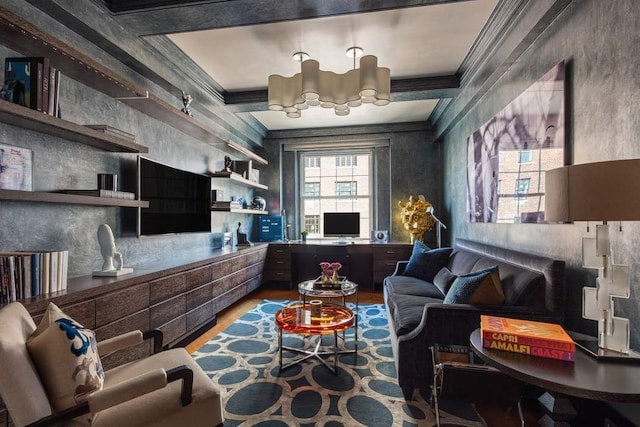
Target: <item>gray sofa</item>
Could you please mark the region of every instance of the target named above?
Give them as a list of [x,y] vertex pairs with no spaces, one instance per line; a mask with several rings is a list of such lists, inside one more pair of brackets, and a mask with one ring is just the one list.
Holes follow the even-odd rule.
[[456,276],[485,269],[497,265],[506,301],[501,305],[444,304],[445,295],[432,283],[412,277],[402,275],[408,261],[399,262],[394,274],[384,279],[384,297],[399,385],[402,389],[405,399],[412,400],[415,389],[428,389],[432,381],[432,365],[429,347],[435,343],[442,344],[468,345],[470,333],[479,327],[480,314],[530,319],[563,324],[565,269],[565,262],[458,238],[447,263],[447,268]]

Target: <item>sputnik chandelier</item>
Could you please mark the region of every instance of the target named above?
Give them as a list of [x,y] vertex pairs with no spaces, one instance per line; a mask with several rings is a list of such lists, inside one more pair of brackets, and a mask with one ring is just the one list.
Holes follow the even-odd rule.
[[[372,103],[379,106],[390,104],[390,69],[377,67],[377,57],[372,55],[362,56],[364,52],[362,48],[352,47],[346,50],[347,57],[353,58],[353,69],[343,74],[320,70],[318,61],[311,59],[306,52],[297,52],[293,55],[293,59],[301,63],[301,72],[291,77],[284,77],[280,75],[270,75],[268,83],[268,110],[283,111],[291,118],[300,118],[302,110],[315,106],[334,109],[336,115],[345,116],[349,114],[350,108],[359,106],[363,103]],[[360,68],[356,68],[356,58],[360,58]]]

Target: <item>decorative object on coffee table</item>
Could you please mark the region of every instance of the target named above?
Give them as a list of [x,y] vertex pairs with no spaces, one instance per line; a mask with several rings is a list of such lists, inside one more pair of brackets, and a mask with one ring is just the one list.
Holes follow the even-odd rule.
[[108,224],[102,224],[98,227],[97,236],[104,262],[101,270],[92,272],[94,276],[119,276],[133,273],[133,268],[125,268],[123,265],[123,259],[121,253],[117,252],[114,239],[113,233]]
[[326,262],[326,261],[319,264],[321,268],[322,272],[320,276],[316,281],[323,286],[334,286],[339,287],[346,278],[338,275],[338,271],[342,268],[342,264],[338,262]]

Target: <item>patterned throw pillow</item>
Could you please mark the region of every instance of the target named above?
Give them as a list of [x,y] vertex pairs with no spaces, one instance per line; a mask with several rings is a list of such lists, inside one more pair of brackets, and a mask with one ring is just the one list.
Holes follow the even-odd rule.
[[89,394],[102,388],[104,381],[104,372],[98,355],[95,334],[92,330],[85,328],[65,314],[55,304],[50,303],[44,316],[37,328],[27,342],[27,347],[46,390],[50,401],[55,411],[61,411],[87,400]]
[[505,298],[497,266],[493,267],[464,275],[458,276],[454,281],[446,295],[444,302],[446,304],[461,304],[484,305],[503,305]]
[[432,282],[435,276],[441,269],[447,265],[452,248],[447,248],[431,249],[422,242],[415,241],[411,256],[405,269],[403,275],[413,277],[430,282]]

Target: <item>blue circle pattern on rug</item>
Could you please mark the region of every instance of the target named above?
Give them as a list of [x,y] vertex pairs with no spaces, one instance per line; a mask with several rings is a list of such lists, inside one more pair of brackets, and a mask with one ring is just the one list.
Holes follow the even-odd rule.
[[[406,402],[398,385],[384,306],[380,304],[360,304],[358,312],[358,353],[340,355],[337,376],[313,358],[284,370],[279,370],[278,332],[274,322],[274,313],[291,302],[285,301],[264,300],[193,354],[195,360],[221,388],[225,415],[225,427],[242,426],[296,426],[303,425],[328,427],[351,426],[404,426],[434,426],[435,419],[429,405],[418,392],[415,401]],[[284,333],[283,338],[285,345],[295,347],[311,347],[317,338]],[[482,426],[483,422],[467,420],[442,412],[443,422],[453,422],[468,426]],[[344,347],[351,350],[355,347],[353,327],[345,333]],[[283,363],[288,363],[301,356],[284,350]],[[325,336],[322,343],[330,346],[333,336]]]

